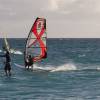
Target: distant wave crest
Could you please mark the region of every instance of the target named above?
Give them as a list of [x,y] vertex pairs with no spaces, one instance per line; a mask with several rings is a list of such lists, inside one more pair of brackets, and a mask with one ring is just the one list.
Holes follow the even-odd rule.
[[[10,52],[10,53],[15,54],[22,55],[24,53],[20,52],[22,51],[16,50],[11,49]],[[0,52],[3,52],[1,49]]]

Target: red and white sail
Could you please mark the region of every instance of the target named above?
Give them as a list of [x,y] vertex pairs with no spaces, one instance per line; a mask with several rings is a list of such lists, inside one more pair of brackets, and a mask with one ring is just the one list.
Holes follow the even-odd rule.
[[47,50],[46,41],[47,37],[46,28],[46,19],[42,18],[37,18],[34,23],[29,33],[26,43],[26,47],[25,54],[26,56],[31,55],[33,57],[33,61],[35,61],[36,62],[41,60],[47,57]]

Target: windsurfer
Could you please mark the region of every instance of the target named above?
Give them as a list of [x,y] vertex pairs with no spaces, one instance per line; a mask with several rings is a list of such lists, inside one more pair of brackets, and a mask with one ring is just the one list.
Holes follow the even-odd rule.
[[26,58],[25,54],[25,50],[24,53],[24,58],[25,68],[27,68],[28,67],[29,69],[29,65],[28,62],[29,64],[28,55]]
[[[47,51],[46,42],[47,38],[46,27],[46,19],[42,18],[36,18],[36,19],[32,27],[26,40],[25,51],[25,57],[24,55],[25,59],[24,62],[25,60],[25,67],[29,66],[27,67],[33,67],[34,62],[38,62],[42,60],[43,59],[47,58]],[[28,57],[28,63],[27,60],[27,55]]]
[[11,65],[10,64],[11,60],[10,56],[9,51],[8,52],[7,50],[5,55],[0,55],[0,57],[5,57],[6,59],[5,63],[4,61],[5,66],[4,69],[7,76],[11,76]]
[[[30,66],[32,69],[33,65],[33,57],[32,59],[31,55],[27,55],[29,56],[25,57],[24,62],[25,60],[25,68],[29,69]],[[25,52],[23,53],[25,54]],[[25,56],[26,55],[24,55],[24,56]]]
[[25,67],[26,69],[28,65],[29,68],[28,64],[30,62],[28,60],[28,56],[25,60]]
[[28,64],[29,67],[27,68],[31,67],[32,69],[33,65],[33,59],[31,55],[29,55],[28,58],[29,63]]

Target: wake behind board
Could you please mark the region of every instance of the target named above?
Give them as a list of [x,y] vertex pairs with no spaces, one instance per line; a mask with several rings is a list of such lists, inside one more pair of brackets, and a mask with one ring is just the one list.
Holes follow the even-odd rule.
[[24,70],[25,67],[19,64],[15,63],[14,64],[14,65],[20,68],[23,68]]
[[[48,68],[34,66],[33,68],[29,68],[29,70],[36,71],[42,71],[45,72],[43,71],[47,72],[51,71],[51,69],[47,67]],[[25,66],[23,65],[19,65],[21,64],[14,63],[15,66],[20,68],[25,69]]]

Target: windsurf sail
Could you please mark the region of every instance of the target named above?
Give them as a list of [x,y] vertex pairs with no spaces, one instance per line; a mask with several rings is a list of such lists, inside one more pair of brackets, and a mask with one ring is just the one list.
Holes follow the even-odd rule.
[[23,53],[21,51],[10,48],[10,47],[9,43],[5,34],[4,35],[4,41],[2,45],[2,47],[4,51],[9,51],[9,53],[22,55]]
[[3,50],[6,50],[10,52],[10,47],[7,40],[6,36],[4,37]]
[[28,37],[26,41],[26,44],[25,49],[26,47],[25,52],[25,57],[28,57],[26,56],[31,55],[34,62],[36,62],[46,58],[47,56],[47,49],[46,42],[47,38],[46,27],[46,19],[42,18],[36,18],[36,19],[29,33]]

